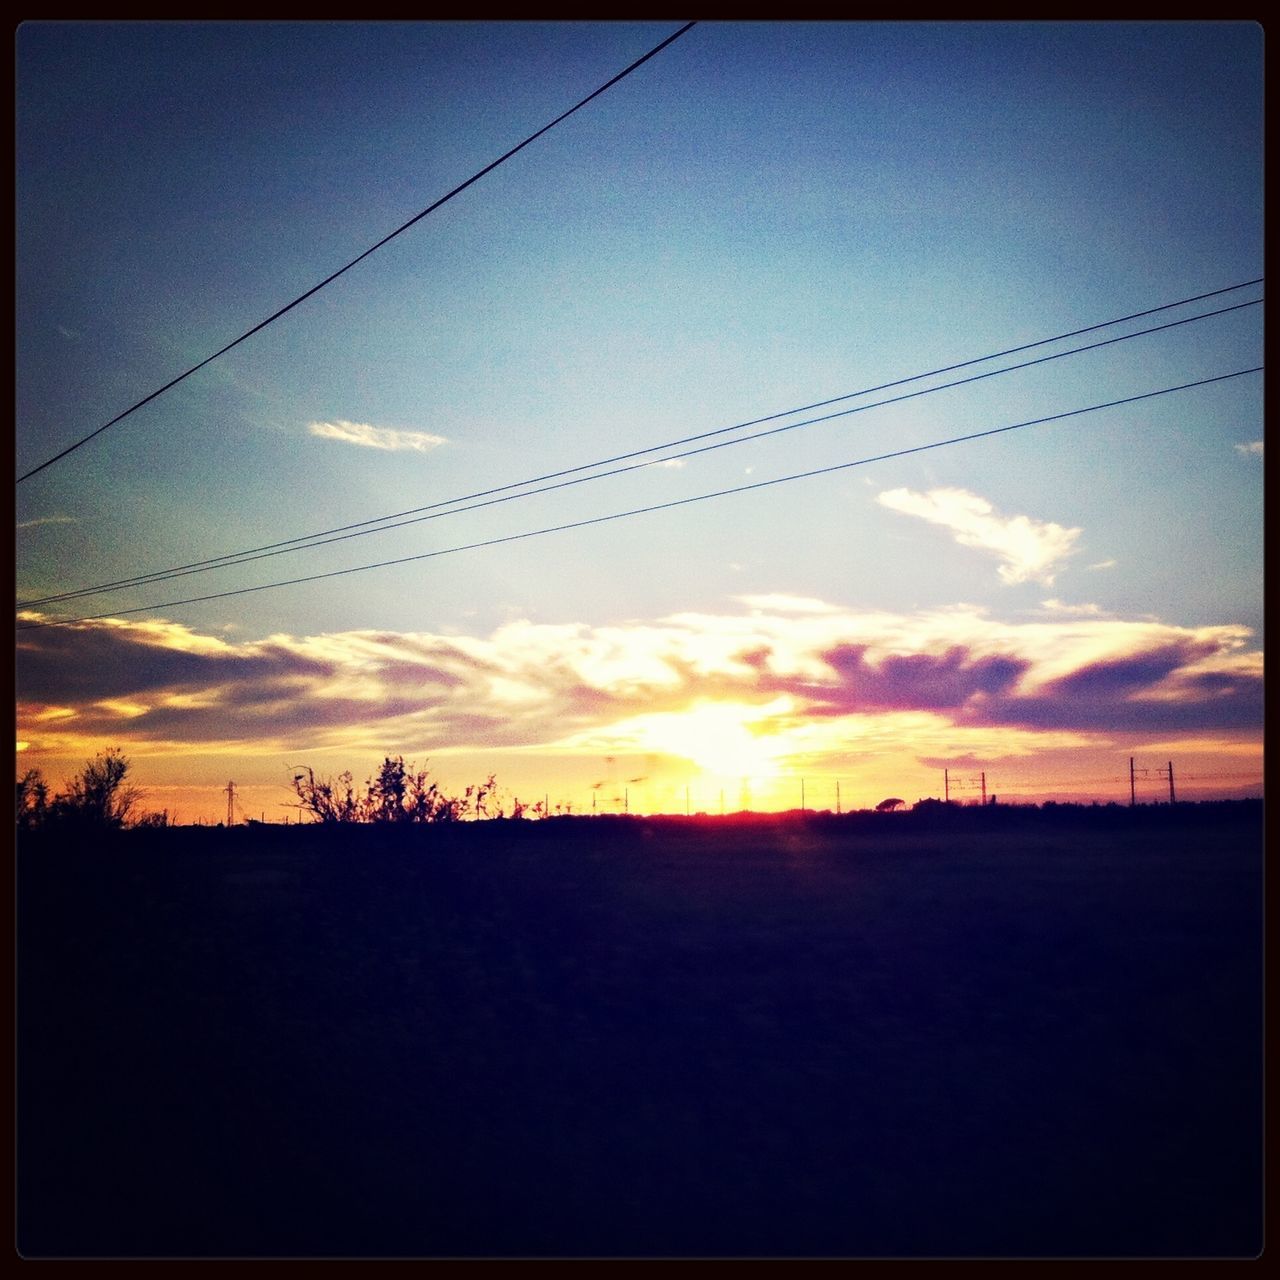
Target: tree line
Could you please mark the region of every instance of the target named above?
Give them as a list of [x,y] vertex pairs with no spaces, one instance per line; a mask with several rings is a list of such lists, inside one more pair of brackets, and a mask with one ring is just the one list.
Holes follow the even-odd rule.
[[62,791],[53,795],[40,769],[29,769],[16,783],[16,822],[19,830],[56,829],[80,829],[96,831],[120,830],[126,827],[163,827],[171,824],[167,810],[152,812],[141,809],[143,792],[127,780],[131,764],[118,748],[110,748],[86,763],[80,773],[66,783]]
[[293,772],[292,787],[299,800],[293,807],[320,824],[357,823],[448,823],[474,819],[522,817],[529,807],[515,799],[511,813],[506,813],[492,773],[481,783],[467,786],[461,795],[448,795],[426,770],[417,770],[401,756],[385,757],[377,772],[359,790],[350,771],[343,771],[336,780],[318,777],[309,766]]
[[[379,823],[448,823],[469,820],[542,815],[543,804],[529,806],[514,798],[508,810],[499,796],[494,774],[456,795],[449,795],[425,769],[417,770],[401,756],[387,757],[360,789],[349,770],[334,779],[318,776],[311,767],[294,767],[291,786],[297,799],[292,806],[315,824]],[[110,748],[84,764],[82,770],[55,795],[39,769],[30,769],[16,783],[16,823],[19,831],[58,830],[105,831],[173,825],[167,810],[153,812],[142,809],[143,791],[129,781],[131,764],[119,748]]]

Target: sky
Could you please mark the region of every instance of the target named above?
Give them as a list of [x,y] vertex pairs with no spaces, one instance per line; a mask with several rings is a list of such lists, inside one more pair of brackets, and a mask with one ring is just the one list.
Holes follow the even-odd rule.
[[[399,754],[457,790],[495,774],[501,795],[583,813],[855,807],[931,797],[1127,801],[1132,757],[1139,800],[1188,799],[1262,794],[1263,562],[1262,275],[1263,30],[1254,23],[705,23],[261,332],[16,487],[17,772],[37,767],[55,787],[105,747],[124,749],[150,806],[186,822],[224,819],[230,780],[243,817],[284,821],[297,766],[364,779]],[[16,475],[24,475],[293,300],[648,52],[680,23],[31,23],[16,29]],[[340,529],[362,536],[93,595],[54,597]],[[1073,349],[1200,315],[1206,318],[1074,354]],[[1216,295],[1102,329],[1105,323],[1212,292]],[[386,531],[375,521],[407,511],[429,518]]]

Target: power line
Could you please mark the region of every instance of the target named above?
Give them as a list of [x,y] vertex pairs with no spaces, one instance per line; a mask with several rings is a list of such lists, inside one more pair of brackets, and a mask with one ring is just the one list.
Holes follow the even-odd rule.
[[[383,525],[389,529],[401,526],[385,523],[417,514],[500,493],[621,461],[734,431],[827,406],[848,399],[903,385],[1051,343],[1116,325],[1131,320],[1241,289],[1262,282],[1259,278],[1134,313],[1037,341],[867,388],[733,425],[663,443],[627,453],[496,487],[422,506],[284,540],[162,570],[152,571],[125,579],[40,598],[19,602],[19,607],[27,607],[60,601],[103,592],[107,590],[146,584],[175,577],[206,568],[219,567],[264,557],[258,554],[281,548],[307,549],[293,544],[324,545],[316,540],[373,525]],[[1157,331],[1162,327],[1170,327],[1256,304],[1260,299],[1251,302],[1185,319],[1169,326],[1162,326],[1125,336],[1134,337]],[[930,390],[943,390],[968,380],[960,381]],[[1073,352],[1057,353],[1064,356],[1092,348],[1082,347]],[[822,421],[842,415],[834,414],[811,421]],[[1017,365],[997,372],[1004,372],[1027,366]],[[791,426],[803,426],[811,423],[798,423]],[[668,458],[654,461],[669,461],[674,459]],[[368,532],[381,532],[380,528]],[[866,408],[880,407],[873,405]]]
[[748,492],[1005,433],[1212,384],[1262,371],[1263,365],[1025,421],[807,471],[638,508],[494,538],[468,544],[270,583],[122,610],[68,619],[51,620],[19,625],[19,631],[154,611],[344,576],[542,536],[684,506],[734,494]]
[[[1084,785],[1110,783],[1119,783],[1127,781],[1127,775],[1114,775],[1109,777],[1077,778],[1050,780],[1019,778],[1003,780],[1002,785],[1005,789],[1034,787]],[[1253,770],[1184,775],[1180,780],[1187,781],[1217,780],[1261,777],[1263,772],[1261,768]],[[1154,767],[1139,767],[1134,770],[1135,776],[1140,778],[1165,770],[1158,770]]]
[[1196,781],[1223,780],[1247,778],[1261,778],[1264,771],[1260,768],[1252,770],[1221,772],[1183,775],[1182,781]]
[[[1258,305],[1263,299],[1256,299],[1167,323],[881,400],[677,453],[535,488],[528,486],[727,433],[883,389],[920,380],[949,370],[936,370],[809,405],[537,477],[332,529],[125,579],[19,602],[17,608],[28,608],[127,589],[309,549],[537,495],[756,440],[930,394]],[[1007,352],[963,362],[967,365],[997,358]],[[1061,335],[1022,348],[1041,345],[1073,335]]]
[[1108,777],[1099,778],[1048,780],[1021,779],[1017,780],[1002,780],[1000,784],[1002,790],[1027,789],[1042,789],[1048,787],[1062,788],[1119,784],[1125,780],[1120,774]]
[[692,28],[697,22],[689,22],[572,107],[493,161],[314,286],[215,352],[134,404],[109,421],[47,460],[17,478],[20,484],[70,454],[106,430],[263,329],[335,280],[377,250],[492,171],[537,139],[625,78]]

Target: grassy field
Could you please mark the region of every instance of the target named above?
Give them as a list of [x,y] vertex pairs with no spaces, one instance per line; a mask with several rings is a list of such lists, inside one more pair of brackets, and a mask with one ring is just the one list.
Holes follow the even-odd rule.
[[137,832],[95,849],[18,848],[18,1249],[27,1256],[1254,1256],[1262,1244],[1262,844],[1260,804],[1154,810],[1016,811],[761,821],[589,820],[480,824],[393,840],[376,830],[252,829]]

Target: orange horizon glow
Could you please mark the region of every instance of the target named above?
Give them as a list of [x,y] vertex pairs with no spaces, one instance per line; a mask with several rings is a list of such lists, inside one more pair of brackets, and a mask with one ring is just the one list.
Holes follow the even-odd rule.
[[[782,747],[786,735],[752,734],[748,727],[763,720],[763,710],[731,706],[702,703],[684,714],[628,720],[626,732],[646,729],[648,750],[585,755],[533,751],[424,753],[406,760],[428,770],[451,795],[495,773],[501,807],[509,814],[516,799],[528,807],[542,801],[551,814],[630,814],[639,816],[806,810],[840,812],[872,809],[889,795],[904,799],[908,807],[921,799],[950,799],[961,804],[979,804],[984,773],[987,795],[1003,803],[1129,803],[1129,753],[1100,750],[988,763],[959,758],[951,765],[925,766],[905,752],[865,761],[812,757],[791,763]],[[144,810],[166,810],[175,823],[213,825],[226,820],[228,782],[235,783],[235,821],[298,822],[297,798],[289,787],[290,768],[308,760],[306,752],[288,761],[269,755],[223,756],[211,780],[208,758],[138,754],[127,749],[133,782],[142,789]],[[1177,799],[1189,801],[1264,794],[1261,745],[1201,743],[1185,752],[1166,742],[1135,749],[1137,803],[1167,802],[1167,765],[1173,763]],[[359,791],[385,755],[329,749],[308,756],[318,776],[335,778],[348,769]],[[18,756],[18,773],[38,767],[53,790],[59,790],[95,751],[64,761],[24,751]],[[711,767],[720,751],[767,763],[768,772],[740,773]],[[679,725],[688,733],[684,756],[660,748]]]
[[809,599],[744,597],[737,612],[675,615],[655,622],[600,626],[511,622],[486,637],[355,631],[234,641],[172,622],[116,622],[22,633],[18,665],[29,673],[17,711],[17,773],[36,766],[55,791],[104,748],[123,749],[152,809],[167,809],[181,820],[224,821],[228,780],[236,782],[246,815],[270,822],[291,812],[290,770],[300,765],[335,778],[348,769],[360,786],[385,756],[402,755],[456,794],[494,774],[508,809],[516,798],[566,812],[676,813],[870,808],[887,798],[943,798],[949,769],[952,798],[967,801],[986,793],[1006,798],[1129,802],[1128,758],[1142,769],[1139,798],[1160,799],[1156,773],[1173,761],[1179,798],[1262,792],[1261,650],[1249,648],[1250,631],[1234,626],[1192,628],[1050,611],[1019,622],[999,621],[971,606],[909,614],[857,612]]

